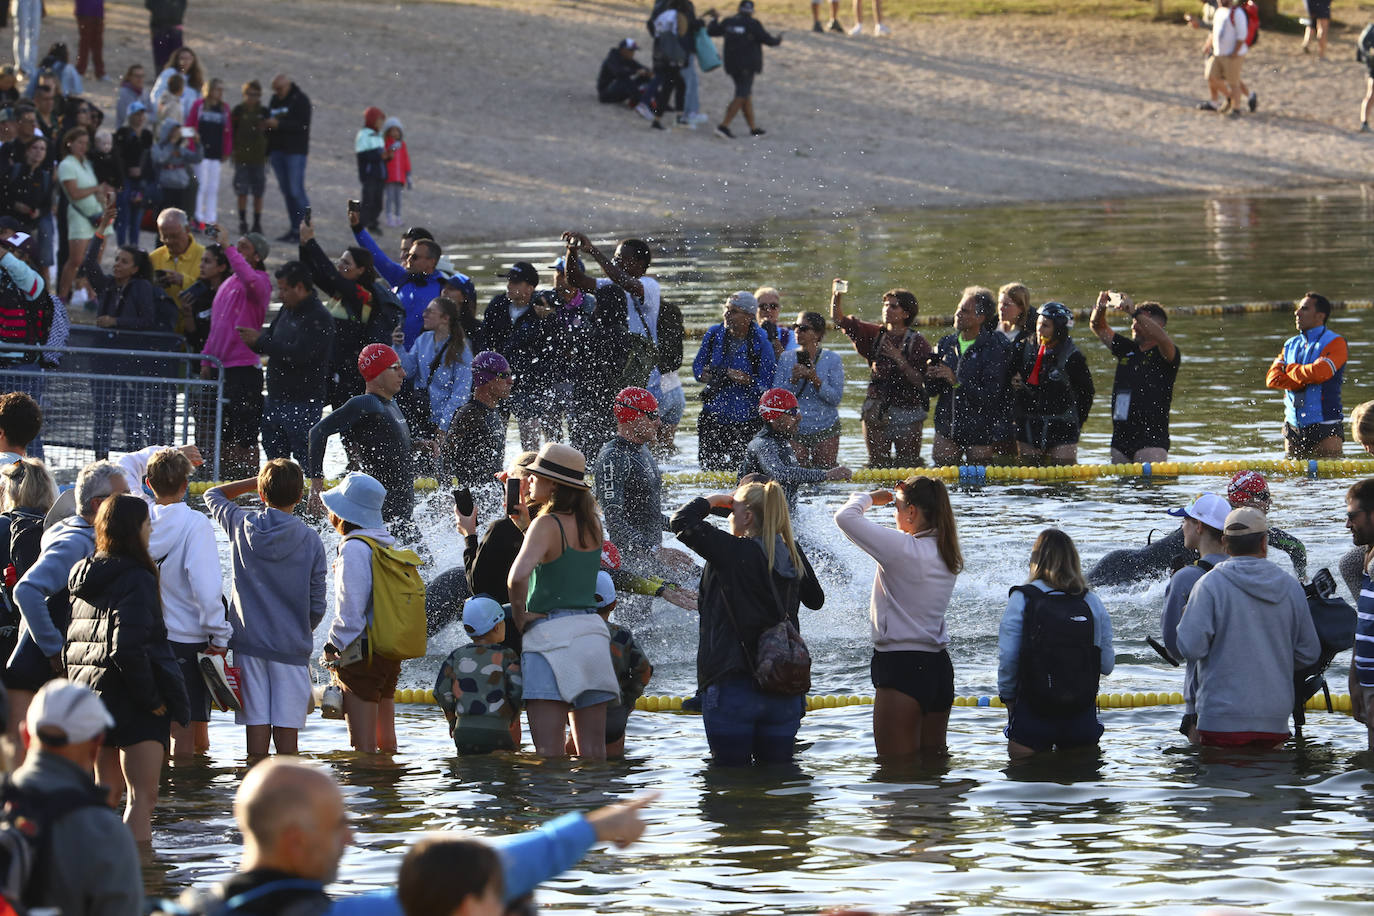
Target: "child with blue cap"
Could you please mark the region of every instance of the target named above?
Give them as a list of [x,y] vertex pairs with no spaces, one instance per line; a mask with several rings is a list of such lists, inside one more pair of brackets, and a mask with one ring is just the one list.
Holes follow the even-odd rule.
[[458,754],[474,754],[518,749],[521,741],[520,712],[522,700],[522,681],[518,655],[501,645],[505,635],[505,609],[489,595],[479,594],[467,599],[462,609],[462,624],[472,642],[453,650],[442,664],[434,688],[435,697],[447,717]]

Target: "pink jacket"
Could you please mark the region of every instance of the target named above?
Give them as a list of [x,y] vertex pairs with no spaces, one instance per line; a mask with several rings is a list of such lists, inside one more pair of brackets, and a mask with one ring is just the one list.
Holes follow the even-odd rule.
[[233,273],[219,288],[212,303],[210,330],[202,352],[207,355],[218,357],[226,367],[260,366],[260,356],[245,345],[235,329],[239,326],[261,328],[264,323],[273,284],[267,272],[253,269],[232,245],[224,245],[224,251]]

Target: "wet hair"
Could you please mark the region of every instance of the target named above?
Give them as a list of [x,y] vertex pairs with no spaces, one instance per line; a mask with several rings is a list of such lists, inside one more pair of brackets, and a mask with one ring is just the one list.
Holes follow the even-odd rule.
[[113,481],[117,478],[122,479],[122,470],[115,464],[107,460],[101,460],[86,465],[79,474],[75,486],[77,514],[86,517],[91,501],[106,499],[114,490]]
[[158,573],[157,565],[151,557],[141,535],[142,526],[150,517],[148,505],[142,498],[126,494],[119,494],[104,500],[94,519],[96,552],[107,556],[128,558],[148,570],[156,577]]
[[134,278],[142,279],[151,282],[153,278],[153,270],[150,258],[147,252],[137,245],[122,245],[116,250],[126,252],[132,257],[135,267]]
[[448,320],[450,337],[442,355],[436,355],[429,369],[431,376],[439,366],[441,359],[444,366],[451,367],[458,363],[466,346],[466,334],[461,324],[458,303],[446,297],[440,296],[434,298],[428,304],[437,307]]
[[1223,534],[1222,543],[1227,555],[1232,557],[1247,556],[1258,556],[1268,536],[1268,531],[1237,535],[1227,535]]
[[275,272],[274,277],[278,280],[284,280],[288,286],[303,286],[309,294],[315,291],[310,272],[304,264],[296,259],[283,263]]
[[999,320],[997,300],[992,291],[986,287],[978,286],[967,286],[961,293],[959,301],[972,300],[976,312],[982,319],[982,330],[989,330],[996,327]]
[[767,557],[769,569],[773,569],[777,537],[781,535],[794,567],[800,574],[803,566],[794,538],[784,490],[775,480],[764,483],[748,483],[737,488],[733,494],[735,499],[746,504],[756,520],[757,530],[754,534],[760,541]]
[[0,396],[0,428],[11,447],[17,449],[23,449],[37,437],[42,428],[43,416],[41,408],[35,399],[26,393],[13,391]]
[[1350,417],[1351,432],[1356,441],[1361,445],[1374,445],[1374,401],[1366,401],[1356,406],[1352,411]]
[[4,480],[4,496],[3,511],[7,512],[17,508],[23,508],[46,513],[57,499],[57,486],[51,473],[41,460],[33,458],[24,458],[5,467],[0,473]]
[[551,499],[541,507],[539,515],[558,513],[573,514],[578,532],[582,540],[590,540],[599,547],[603,540],[603,531],[599,516],[597,503],[590,490],[567,485],[547,477],[554,487]]
[[920,509],[922,514],[934,529],[938,552],[948,571],[957,575],[964,570],[964,561],[959,544],[957,528],[947,488],[944,483],[936,478],[913,476],[903,481],[896,486],[904,502]]
[[268,461],[260,471],[257,479],[259,490],[267,504],[272,507],[284,510],[300,502],[304,492],[304,474],[297,463],[288,459],[279,458]]
[[890,296],[896,299],[898,305],[908,315],[905,325],[909,327],[918,315],[919,304],[915,295],[907,289],[901,288],[895,288],[886,292],[883,297],[885,299]]
[[1161,304],[1155,301],[1147,301],[1139,304],[1136,309],[1137,313],[1143,311],[1154,317],[1157,322],[1162,326],[1167,324],[1167,314]]
[[1324,296],[1313,291],[1305,292],[1303,299],[1312,299],[1314,308],[1325,317],[1329,318],[1332,308],[1331,302]]
[[189,458],[175,448],[165,448],[156,452],[148,462],[145,475],[149,486],[158,497],[172,496],[181,490],[187,483],[194,470],[192,463]]
[[1030,330],[1030,326],[1034,313],[1030,303],[1030,296],[1028,288],[1022,282],[1013,282],[1004,285],[997,291],[997,301],[999,305],[1003,298],[1009,299],[1021,309],[1021,313],[1017,321],[1017,330]]
[[1347,491],[1346,497],[1360,506],[1362,510],[1374,510],[1374,478],[1365,478],[1352,485]]
[[1088,585],[1082,571],[1078,552],[1071,537],[1059,529],[1047,528],[1038,535],[1031,552],[1029,581],[1042,580],[1054,588],[1072,595],[1086,594]]
[[457,838],[446,835],[431,835],[413,845],[404,858],[397,877],[397,892],[405,916],[451,916],[467,898],[483,895],[492,889],[504,894],[504,874],[498,853],[486,843],[476,838]]
[[412,253],[418,247],[423,246],[428,253],[428,256],[437,261],[442,256],[442,249],[432,238],[414,239],[411,249]]
[[627,255],[641,262],[644,270],[648,269],[652,261],[652,252],[650,246],[643,240],[636,238],[629,238],[621,241],[618,247]]

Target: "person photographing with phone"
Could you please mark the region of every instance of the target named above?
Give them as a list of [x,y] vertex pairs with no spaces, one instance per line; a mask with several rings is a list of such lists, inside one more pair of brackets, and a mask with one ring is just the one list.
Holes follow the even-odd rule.
[[151,151],[151,159],[162,196],[164,206],[177,208],[187,213],[193,212],[195,205],[194,189],[195,167],[202,159],[202,151],[193,141],[196,136],[196,128],[186,127],[169,119],[159,125],[157,133],[158,139]]
[[797,398],[800,419],[792,438],[792,447],[800,466],[806,468],[831,468],[837,463],[840,428],[838,409],[844,388],[844,368],[839,354],[821,347],[826,331],[826,319],[819,312],[801,312],[791,330],[798,346],[780,354],[774,379],[775,387],[788,390]]
[[[1138,306],[1124,293],[1106,290],[1100,293],[1090,316],[1090,327],[1117,360],[1111,400],[1113,428],[1111,451],[1113,463],[1168,461],[1169,423],[1174,383],[1180,366],[1181,353],[1165,329],[1168,316],[1159,302],[1144,302]],[[1109,308],[1131,317],[1131,337],[1127,338],[1111,329],[1106,316]]]

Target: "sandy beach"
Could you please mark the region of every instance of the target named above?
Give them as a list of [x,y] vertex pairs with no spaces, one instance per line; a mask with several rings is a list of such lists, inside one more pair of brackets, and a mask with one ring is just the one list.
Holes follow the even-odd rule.
[[[578,226],[600,234],[752,223],[775,217],[838,218],[862,212],[1182,192],[1254,190],[1367,179],[1374,138],[1354,132],[1367,74],[1353,58],[1350,30],[1335,32],[1326,61],[1299,53],[1299,37],[1264,31],[1246,61],[1245,79],[1259,94],[1259,111],[1232,120],[1195,109],[1204,94],[1200,32],[1175,24],[1015,16],[897,22],[890,38],[811,34],[806,3],[760,2],[759,19],[785,42],[767,51],[754,102],[767,136],[726,141],[701,128],[657,131],[623,107],[597,104],[593,81],[604,53],[621,37],[643,38],[648,4],[594,0],[534,0],[497,4],[330,2],[323,0],[196,0],[188,12],[185,37],[236,103],[241,82],[286,71],[309,93],[316,108],[307,184],[323,240],[343,242],[343,202],[357,193],[352,140],[368,104],[402,118],[415,174],[404,204],[407,222],[427,225],[444,241],[532,237]],[[87,81],[88,95],[110,110],[123,67],[150,59],[145,9],[131,0],[109,0],[105,57],[116,82]],[[70,3],[50,3],[41,44],[62,39],[77,47]],[[729,77],[718,71],[702,76],[702,109],[717,119],[731,96]],[[270,178],[266,226],[272,236],[285,228],[280,199]],[[233,203],[226,169],[220,212],[231,218]]]

